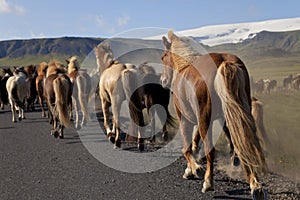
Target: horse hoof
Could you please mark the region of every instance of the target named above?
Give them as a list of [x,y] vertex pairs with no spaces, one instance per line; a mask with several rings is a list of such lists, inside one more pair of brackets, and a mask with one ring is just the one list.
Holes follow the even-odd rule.
[[59,139],[64,139],[64,135],[59,135]]
[[115,146],[117,148],[121,148],[121,141],[120,140],[116,140],[115,143],[114,147]]
[[20,120],[18,121],[22,121],[22,117],[17,118]]
[[139,150],[140,152],[141,150],[141,152],[145,150],[145,145],[143,144],[138,144],[137,146]]
[[204,193],[208,191],[214,191],[214,187],[213,184],[210,183],[206,181],[203,183],[202,192],[203,193]]
[[202,180],[203,179],[205,174],[205,170],[202,168],[200,167],[197,169],[196,170],[195,174],[194,174],[196,178],[198,178]]
[[189,180],[189,179],[193,179],[194,178],[194,174],[192,172],[191,168],[187,167],[185,170],[185,172],[183,176],[183,178]]
[[267,195],[266,191],[261,188],[257,188],[259,189],[254,189],[251,191],[252,197],[253,200],[267,200]]
[[109,138],[108,136],[108,140],[112,143],[114,144],[115,142],[115,137],[110,136]]
[[55,132],[53,134],[56,139],[59,135],[57,131],[53,131]]
[[232,162],[233,166],[237,167],[238,166],[240,165],[240,160],[237,156],[233,156],[235,157],[232,157]]

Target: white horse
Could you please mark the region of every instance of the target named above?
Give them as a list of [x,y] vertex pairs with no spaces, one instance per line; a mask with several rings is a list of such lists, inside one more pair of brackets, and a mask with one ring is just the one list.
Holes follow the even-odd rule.
[[27,77],[27,73],[25,71],[23,67],[19,68],[16,68],[13,76],[8,79],[6,84],[6,88],[7,88],[9,102],[11,106],[12,116],[12,120],[13,122],[17,122],[16,117],[16,110],[19,110],[19,122],[23,119],[25,119],[24,110],[24,106],[29,90],[27,89],[29,89],[28,85],[26,81]]
[[[73,56],[68,60],[65,61],[68,63],[68,75],[71,81],[74,85],[73,86],[73,91],[72,95],[73,103],[74,104],[76,117],[75,122],[75,128],[79,129],[80,128],[84,125],[86,125],[87,121],[91,119],[90,118],[88,111],[88,103],[90,95],[92,88],[91,78],[87,72],[86,70],[81,70],[79,65],[77,61],[77,57]],[[82,121],[80,125],[79,124],[79,110],[81,110],[82,114]]]

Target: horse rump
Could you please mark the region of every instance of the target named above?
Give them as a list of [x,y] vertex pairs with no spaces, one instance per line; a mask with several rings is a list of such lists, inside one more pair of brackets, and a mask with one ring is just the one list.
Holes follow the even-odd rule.
[[71,88],[71,84],[70,81],[63,76],[60,76],[53,80],[53,88],[55,95],[55,105],[53,110],[53,114],[59,118],[61,125],[66,126],[64,127],[71,128],[72,126],[69,117],[69,109],[68,111],[70,100],[70,96],[71,96],[70,92]]

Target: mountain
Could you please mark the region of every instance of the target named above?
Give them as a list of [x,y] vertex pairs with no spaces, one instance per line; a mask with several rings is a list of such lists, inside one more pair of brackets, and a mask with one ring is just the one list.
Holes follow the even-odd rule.
[[[223,25],[210,26],[194,29],[176,32],[179,35],[189,36],[201,43],[207,52],[228,52],[236,54],[248,63],[250,67],[281,66],[300,65],[300,34],[300,18],[284,19],[259,22]],[[67,58],[73,55],[78,56],[81,61],[92,51],[93,47],[97,45],[105,39],[99,38],[61,37],[63,38],[48,38],[42,39],[20,40],[0,41],[0,66],[9,66],[18,65],[37,64],[42,61],[48,61],[54,58],[60,60]],[[162,48],[161,36],[157,36],[150,38],[144,39],[112,38],[111,43],[115,57],[119,59],[123,62],[128,62],[136,64],[146,61],[154,61],[160,63]],[[87,65],[95,65],[94,55],[90,54],[92,60]]]
[[276,32],[291,31],[296,30],[300,30],[300,18],[291,18],[289,19],[285,19],[271,20],[259,22],[244,23],[234,24],[228,24],[209,26],[193,29],[181,31],[177,32],[180,34],[194,38],[197,41],[210,46],[218,45],[228,43],[238,43],[250,39],[254,38],[258,33],[263,31]]
[[60,59],[67,58],[73,55],[83,58],[89,53],[90,53],[94,46],[98,45],[103,39],[97,38],[90,38],[68,37],[63,37],[61,38],[50,38],[40,39],[20,40],[0,41],[0,65],[10,65],[14,63],[18,65],[36,63],[43,61],[48,61],[53,58]]

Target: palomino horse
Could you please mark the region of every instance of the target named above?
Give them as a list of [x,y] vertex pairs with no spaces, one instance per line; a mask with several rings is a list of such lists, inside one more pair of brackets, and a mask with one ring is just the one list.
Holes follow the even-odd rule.
[[[86,124],[87,120],[91,119],[90,118],[88,111],[88,104],[89,98],[91,91],[91,79],[87,72],[83,70],[80,70],[80,67],[77,61],[77,57],[73,56],[68,60],[65,61],[68,63],[68,68],[67,72],[70,79],[73,84],[73,92],[72,96],[73,102],[75,109],[76,118],[75,121],[75,128],[79,128]],[[79,124],[79,109],[82,113],[82,121],[80,127]]]
[[165,68],[170,67],[175,73],[166,75],[166,71],[171,69],[164,69],[161,80],[164,87],[165,86],[172,84],[174,101],[176,112],[180,121],[180,128],[184,143],[183,154],[187,161],[187,167],[183,176],[184,178],[188,178],[194,175],[198,176],[202,169],[195,159],[194,154],[198,146],[200,138],[202,139],[207,161],[207,167],[204,178],[202,192],[214,189],[213,180],[213,163],[215,150],[212,143],[212,121],[219,118],[224,113],[225,120],[230,134],[234,149],[237,154],[246,173],[254,199],[265,199],[265,194],[258,179],[258,174],[262,171],[266,170],[266,163],[256,133],[256,129],[254,120],[251,114],[251,105],[249,75],[243,62],[236,56],[228,54],[209,53],[211,54],[201,55],[188,44],[188,39],[176,36],[172,31],[168,31],[168,35],[170,42],[163,36],[163,43],[165,47],[165,52],[162,58]]
[[13,76],[13,74],[11,70],[9,69],[2,69],[2,74],[4,75],[0,76],[0,107],[3,111],[4,107],[5,104],[6,106],[9,102],[8,99],[8,95],[6,87],[6,84],[9,77]]
[[26,98],[28,94],[28,86],[26,82],[27,77],[27,73],[25,72],[24,67],[18,67],[20,68],[15,68],[14,75],[8,78],[6,85],[6,90],[7,88],[9,102],[11,107],[12,115],[12,120],[13,122],[17,122],[15,115],[16,115],[16,109],[20,110],[19,111],[19,121],[21,121],[21,119],[25,119],[24,110],[24,106]]
[[[133,121],[131,124],[131,130],[134,136],[137,129],[138,147],[141,152],[144,148],[144,139],[143,132],[144,122],[142,109],[146,108],[149,114],[151,113],[152,133],[153,134],[154,113],[159,111],[155,109],[150,109],[151,106],[155,104],[159,104],[163,106],[166,112],[166,124],[173,125],[173,119],[168,110],[169,94],[170,90],[163,89],[159,83],[159,79],[155,73],[155,71],[152,67],[140,66],[139,70],[133,64],[122,64],[114,60],[111,48],[108,44],[100,44],[95,49],[95,54],[97,59],[98,71],[100,72],[99,93],[101,99],[103,114],[104,112],[104,125],[108,138],[116,132],[115,147],[120,147],[119,114],[122,102],[126,99],[129,103],[129,110],[130,116]],[[113,122],[113,128],[111,131],[109,124],[109,107],[112,106]],[[162,131],[166,132],[165,124]],[[153,83],[156,79],[158,84]],[[157,116],[161,117],[159,112]]]
[[[130,91],[137,79],[137,75],[135,69],[127,69],[126,65],[114,60],[111,48],[108,44],[101,44],[94,48],[97,61],[98,70],[100,74],[99,91],[99,95],[101,100],[102,108],[104,119],[104,126],[106,130],[107,137],[110,139],[114,134],[115,136],[114,148],[118,148],[121,147],[120,128],[119,124],[121,104],[126,98],[126,91],[130,98],[132,93],[134,92]],[[132,119],[138,119],[138,146],[140,150],[144,150],[144,142],[142,136],[142,130],[140,127],[144,125],[142,112],[136,112],[142,107],[139,101],[135,97],[135,102],[129,100],[129,107],[130,115]],[[112,129],[110,128],[109,119],[109,111],[110,105],[112,109],[113,119]],[[123,82],[128,82],[126,85],[130,87],[124,87]]]
[[44,81],[45,79],[48,66],[48,63],[44,62],[40,63],[37,70],[38,76],[36,78],[36,83],[35,81],[37,94],[42,111],[42,117],[46,117],[45,109],[44,104],[44,97],[45,99],[44,92]]
[[[69,108],[72,102],[72,93],[73,87],[69,77],[65,74],[63,70],[58,67],[55,62],[50,62],[48,66],[47,72],[47,76],[44,87],[45,95],[47,98],[47,103],[49,111],[50,119],[52,126],[51,135],[54,135],[56,137],[64,138],[63,131],[64,126],[71,129],[71,124],[69,116]],[[59,133],[57,129],[59,123]]]

